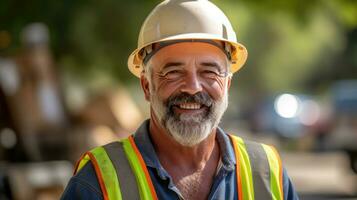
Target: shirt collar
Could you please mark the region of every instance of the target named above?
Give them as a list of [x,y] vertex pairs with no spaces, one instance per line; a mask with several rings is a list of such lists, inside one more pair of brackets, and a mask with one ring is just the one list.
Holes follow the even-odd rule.
[[137,130],[134,135],[134,140],[145,162],[147,166],[148,167],[156,169],[157,173],[160,177],[162,179],[167,179],[169,176],[160,163],[160,162],[157,156],[154,148],[152,142],[149,132],[149,127],[150,119],[146,119]]
[[220,149],[221,157],[223,165],[228,171],[234,170],[236,162],[234,150],[230,139],[227,133],[226,133],[219,127],[218,126],[217,133],[217,139]]
[[[148,167],[155,168],[161,178],[165,179],[169,176],[160,163],[153,146],[152,141],[150,137],[149,130],[149,125],[150,119],[144,121],[134,134],[134,140],[145,162]],[[222,162],[224,168],[229,171],[234,170],[235,164],[236,162],[232,145],[228,135],[221,128],[217,128],[217,141],[219,145]]]

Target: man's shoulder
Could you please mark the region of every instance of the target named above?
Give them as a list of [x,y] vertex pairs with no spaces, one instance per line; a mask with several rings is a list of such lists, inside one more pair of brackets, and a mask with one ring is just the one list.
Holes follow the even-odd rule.
[[72,177],[69,182],[61,198],[62,199],[72,199],[75,197],[77,197],[81,199],[102,199],[102,194],[98,181],[94,168],[93,164],[91,162],[87,162],[81,170]]

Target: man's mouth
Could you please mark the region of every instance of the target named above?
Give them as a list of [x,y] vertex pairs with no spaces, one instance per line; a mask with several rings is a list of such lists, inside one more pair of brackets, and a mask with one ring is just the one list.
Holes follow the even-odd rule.
[[194,95],[191,95],[184,93],[174,96],[172,96],[168,99],[166,104],[172,114],[180,115],[181,114],[188,114],[192,115],[203,114],[209,112],[213,102],[208,94],[204,93],[201,92]]
[[203,104],[197,103],[178,103],[172,107],[172,111],[177,114],[193,114],[191,115],[201,114],[205,112],[208,112],[209,108],[209,107]]
[[180,109],[193,110],[197,110],[201,108],[202,106],[201,104],[197,103],[181,103],[183,104],[179,104],[178,106]]

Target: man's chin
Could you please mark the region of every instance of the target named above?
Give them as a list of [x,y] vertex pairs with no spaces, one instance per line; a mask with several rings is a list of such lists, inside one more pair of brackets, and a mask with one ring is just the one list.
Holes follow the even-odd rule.
[[198,138],[192,139],[193,138],[184,137],[176,135],[171,135],[172,138],[178,143],[183,146],[188,147],[192,147],[197,145],[203,141],[203,140],[207,138],[207,137],[202,138]]
[[171,119],[167,120],[165,124],[165,126],[168,132],[175,141],[184,146],[194,146],[198,144],[208,137],[212,131],[213,127],[213,126],[210,122],[203,120],[198,120],[198,121],[190,119],[181,120],[177,120],[171,118]]

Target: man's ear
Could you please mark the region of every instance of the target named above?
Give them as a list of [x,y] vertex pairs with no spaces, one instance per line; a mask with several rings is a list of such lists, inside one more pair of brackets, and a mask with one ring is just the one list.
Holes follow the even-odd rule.
[[149,82],[144,74],[142,73],[140,77],[140,81],[142,89],[144,93],[145,98],[149,103],[150,101],[150,89]]

